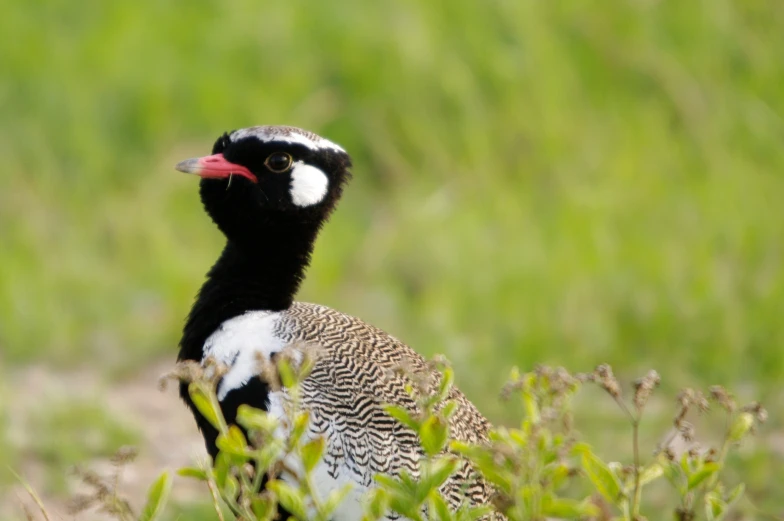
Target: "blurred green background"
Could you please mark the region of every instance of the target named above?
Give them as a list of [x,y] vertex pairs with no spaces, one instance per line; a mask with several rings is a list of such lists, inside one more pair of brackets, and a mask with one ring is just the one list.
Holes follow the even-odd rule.
[[[2,9],[0,55],[0,363],[7,375],[35,363],[63,370],[90,370],[112,380],[131,377],[162,357],[174,360],[183,319],[222,242],[197,200],[197,182],[172,170],[177,160],[206,153],[222,131],[258,124],[288,124],[311,129],[344,146],[354,156],[354,180],[321,238],[300,299],[330,305],[386,329],[424,354],[445,353],[454,363],[460,385],[494,421],[511,417],[496,395],[509,367],[551,363],[582,371],[607,361],[627,380],[652,367],[660,371],[668,400],[680,386],[719,383],[766,403],[772,415],[767,437],[737,463],[750,482],[752,500],[770,509],[784,509],[781,385],[784,380],[784,204],[784,2],[757,0],[553,2],[544,0],[263,2],[248,0],[97,2],[14,0]],[[5,390],[5,402],[11,403],[17,387]]]

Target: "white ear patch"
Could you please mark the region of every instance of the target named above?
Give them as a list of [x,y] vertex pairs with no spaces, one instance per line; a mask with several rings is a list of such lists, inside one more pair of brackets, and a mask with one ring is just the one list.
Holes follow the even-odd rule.
[[328,183],[328,179],[322,170],[299,161],[295,163],[291,173],[292,178],[290,192],[293,203],[298,206],[304,207],[316,204],[322,201],[327,193]]

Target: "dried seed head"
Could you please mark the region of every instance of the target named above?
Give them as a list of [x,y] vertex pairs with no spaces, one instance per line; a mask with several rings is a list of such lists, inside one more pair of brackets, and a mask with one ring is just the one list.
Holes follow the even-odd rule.
[[613,374],[611,366],[608,364],[601,364],[595,368],[595,374],[597,378],[605,378],[609,377],[612,378]]
[[115,466],[121,466],[127,464],[131,462],[136,458],[138,454],[138,450],[134,447],[130,446],[123,446],[118,449],[112,456],[110,462]]
[[556,367],[553,371],[550,377],[550,387],[551,393],[560,398],[576,390],[579,381],[574,377],[563,367]]
[[709,410],[710,406],[709,407],[709,402],[705,396],[701,391],[696,391],[694,394],[694,404],[697,406],[700,413],[703,413]]
[[592,373],[575,373],[574,378],[580,383],[584,383],[593,382],[595,379],[595,375]]
[[679,408],[674,418],[673,423],[676,428],[680,429],[681,425],[694,401],[695,393],[691,388],[684,388],[679,393],[676,399],[679,405]]
[[617,380],[613,374],[611,366],[607,364],[600,364],[595,371],[595,381],[615,399],[621,399],[621,388]]
[[694,398],[694,390],[690,388],[683,388],[679,393],[677,397],[677,400],[679,403],[682,408],[689,407],[693,402]]
[[634,382],[635,395],[633,401],[638,412],[642,410],[650,397],[653,391],[660,383],[660,375],[654,370],[650,370],[644,377],[639,379]]
[[180,382],[188,383],[205,378],[204,370],[201,365],[197,362],[190,360],[178,362],[171,371],[167,372],[159,378],[158,385],[161,391],[166,390],[168,381],[173,380]]
[[203,378],[216,385],[220,379],[228,373],[229,367],[225,364],[210,356],[205,359],[201,365],[203,370]]
[[98,493],[109,493],[109,486],[102,477],[92,470],[84,468],[80,466],[75,466],[73,469],[73,474],[79,478],[82,482],[92,488]]
[[710,397],[729,413],[735,412],[736,407],[736,402],[732,396],[724,387],[717,385],[710,387]]
[[689,447],[688,454],[690,458],[695,459],[699,458],[702,454],[703,450],[700,444],[695,442]]
[[742,411],[751,413],[759,424],[763,424],[767,421],[768,417],[768,412],[760,403],[755,401],[742,407]]
[[717,461],[718,453],[718,452],[714,447],[710,447],[705,454],[705,458],[704,458],[706,463],[715,462]]
[[441,372],[447,368],[451,368],[451,364],[447,358],[442,354],[436,354],[431,359],[427,361],[428,368],[432,370]]
[[682,421],[680,425],[679,431],[681,436],[685,441],[690,442],[694,440],[695,435],[695,431],[694,427],[690,422],[686,421]]
[[255,370],[255,374],[264,382],[268,385],[273,392],[281,391],[282,385],[275,361],[275,357],[271,360],[267,358],[260,353],[255,353],[255,360],[256,365]]
[[69,515],[76,515],[92,507],[95,503],[96,499],[93,495],[81,494],[77,494],[70,498],[66,506],[66,510]]

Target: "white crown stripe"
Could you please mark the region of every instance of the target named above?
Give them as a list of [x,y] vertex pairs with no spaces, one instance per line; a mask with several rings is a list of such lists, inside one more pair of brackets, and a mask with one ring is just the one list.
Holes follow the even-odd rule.
[[332,150],[338,152],[345,153],[344,149],[338,145],[311,132],[294,127],[278,126],[256,126],[237,130],[231,133],[230,137],[231,141],[235,142],[250,137],[254,137],[260,141],[265,142],[278,142],[302,145],[312,150]]

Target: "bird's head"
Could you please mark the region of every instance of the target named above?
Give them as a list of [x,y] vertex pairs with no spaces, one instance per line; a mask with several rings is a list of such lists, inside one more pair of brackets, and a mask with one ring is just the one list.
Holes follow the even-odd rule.
[[185,160],[175,165],[178,171],[199,175],[202,179],[200,188],[201,198],[206,210],[228,238],[245,229],[249,231],[256,224],[280,220],[319,224],[327,217],[340,197],[344,183],[349,179],[350,157],[341,147],[313,133],[298,128],[282,126],[258,126],[238,130],[221,135],[213,145],[212,155]]

